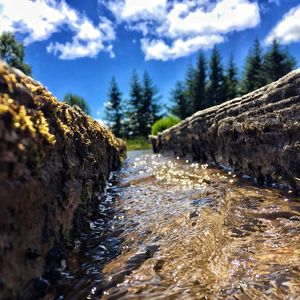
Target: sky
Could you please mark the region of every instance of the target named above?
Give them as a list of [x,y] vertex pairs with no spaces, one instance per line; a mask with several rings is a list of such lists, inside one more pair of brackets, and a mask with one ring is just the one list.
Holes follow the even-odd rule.
[[278,39],[283,45],[288,47],[290,52],[300,64],[300,0],[142,0],[0,0],[0,32],[7,31],[14,32],[18,40],[26,45],[26,54],[25,61],[31,65],[33,77],[45,85],[60,100],[69,92],[77,94],[86,99],[91,109],[93,118],[104,119],[104,104],[107,100],[107,95],[111,79],[114,75],[125,100],[128,96],[129,87],[132,70],[135,68],[141,78],[145,70],[150,74],[161,95],[161,103],[170,105],[170,91],[178,80],[183,80],[189,63],[195,63],[200,50],[209,58],[212,49],[215,45],[220,52],[225,67],[232,53],[241,74],[245,58],[255,38],[259,39],[265,50],[274,38]]

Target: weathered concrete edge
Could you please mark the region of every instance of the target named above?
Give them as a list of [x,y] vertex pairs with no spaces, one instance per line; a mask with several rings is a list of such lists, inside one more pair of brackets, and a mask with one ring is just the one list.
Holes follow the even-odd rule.
[[0,61],[0,232],[0,299],[37,298],[48,292],[57,279],[58,274],[56,270],[68,247],[72,247],[71,232],[89,224],[85,221],[86,217],[96,212],[98,208],[99,196],[111,171],[118,168],[125,153],[125,143],[114,137],[110,131],[78,109],[57,101],[46,88],[36,81],[17,70],[9,67]]
[[265,183],[276,182],[299,190],[300,184],[300,108],[300,69],[292,72],[275,82],[250,93],[202,111],[198,112],[174,126],[155,136],[150,136],[154,152],[168,152],[183,157],[188,157],[194,160],[203,161],[210,161],[230,167],[240,173],[249,175]]

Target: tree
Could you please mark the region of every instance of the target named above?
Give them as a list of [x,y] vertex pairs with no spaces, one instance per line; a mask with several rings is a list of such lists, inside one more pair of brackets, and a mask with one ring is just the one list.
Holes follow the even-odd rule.
[[236,66],[234,62],[233,55],[230,56],[230,57],[228,66],[225,79],[226,81],[226,100],[230,100],[238,96],[239,94],[238,88],[239,86],[239,82],[237,78],[237,70]]
[[285,52],[282,48],[280,44],[275,38],[272,43],[271,47],[266,53],[264,57],[263,66],[266,79],[267,83],[270,83],[277,80],[285,75],[294,69],[296,64],[295,60],[288,52],[286,48]]
[[63,103],[64,102],[68,104],[68,105],[73,106],[75,105],[81,108],[86,114],[90,114],[90,109],[86,101],[81,97],[77,95],[71,93],[67,93],[64,97]]
[[191,105],[192,107],[192,113],[193,113],[201,109],[203,109],[206,101],[206,67],[207,69],[206,63],[205,56],[204,58],[203,52],[200,52],[198,59],[197,66],[197,70],[196,68],[195,74],[194,85],[193,83],[194,89],[193,96]]
[[16,40],[14,35],[12,33],[8,32],[3,32],[0,36],[0,58],[4,60],[5,62],[11,66],[21,70],[23,72],[27,75],[31,75],[31,68],[28,64],[24,63],[24,46]]
[[246,62],[243,81],[242,84],[242,92],[244,93],[248,93],[253,91],[265,85],[266,83],[266,79],[264,75],[264,69],[263,65],[262,52],[259,40],[257,39],[256,39],[252,48],[249,53],[248,57],[246,58]]
[[142,97],[142,102],[140,114],[144,115],[143,116],[143,121],[141,125],[141,129],[140,133],[142,136],[146,136],[150,133],[152,124],[157,120],[160,118],[159,111],[160,109],[158,103],[158,91],[157,87],[153,84],[152,80],[147,72],[144,72],[143,78]]
[[208,96],[207,102],[208,106],[212,106],[222,102],[225,100],[224,91],[225,93],[225,79],[224,77],[220,54],[215,46],[212,51],[212,53],[210,61],[210,66],[209,81],[207,89],[207,98]]
[[111,81],[109,90],[108,95],[108,100],[105,106],[105,117],[108,122],[109,127],[114,134],[119,137],[121,137],[123,133],[122,123],[123,115],[122,98],[122,94],[119,89],[117,83],[115,79],[115,77],[113,77]]
[[189,115],[189,111],[188,104],[185,92],[185,87],[183,83],[179,81],[177,81],[175,87],[171,92],[171,101],[174,102],[174,106],[171,109],[172,114],[173,114],[180,118],[180,119],[184,119],[188,117]]
[[196,71],[193,66],[191,62],[190,62],[187,69],[185,81],[185,96],[186,100],[187,108],[188,115],[190,115],[194,112],[193,108],[193,104],[195,101],[195,83]]
[[135,69],[134,71],[133,69],[131,80],[130,89],[130,98],[128,102],[128,109],[126,113],[128,121],[129,132],[129,136],[132,137],[136,137],[140,136],[143,129],[144,123],[143,125],[144,119],[144,118],[142,114],[141,113],[143,101],[142,102],[143,94],[143,90],[137,74]]

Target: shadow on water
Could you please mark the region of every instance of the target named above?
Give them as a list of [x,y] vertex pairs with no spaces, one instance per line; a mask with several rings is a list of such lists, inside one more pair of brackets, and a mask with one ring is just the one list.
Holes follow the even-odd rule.
[[300,292],[300,199],[287,192],[265,187],[258,187],[243,179],[239,179],[232,171],[213,168],[208,166],[145,152],[133,151],[128,156],[121,171],[113,175],[99,201],[100,218],[90,221],[90,230],[82,234],[72,254],[66,263],[63,272],[64,282],[61,286],[58,299],[225,299],[298,299]]

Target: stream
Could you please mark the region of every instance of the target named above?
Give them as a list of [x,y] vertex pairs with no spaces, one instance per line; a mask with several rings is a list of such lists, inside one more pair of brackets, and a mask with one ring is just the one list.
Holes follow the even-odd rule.
[[65,283],[60,289],[56,299],[239,299],[300,299],[300,198],[294,195],[293,191],[282,191],[273,187],[258,186],[249,178],[240,178],[228,169],[223,169],[144,151],[130,152],[121,170],[112,174],[105,191],[99,199],[100,219],[90,220],[90,229],[82,234],[76,242],[76,246],[61,270]]

